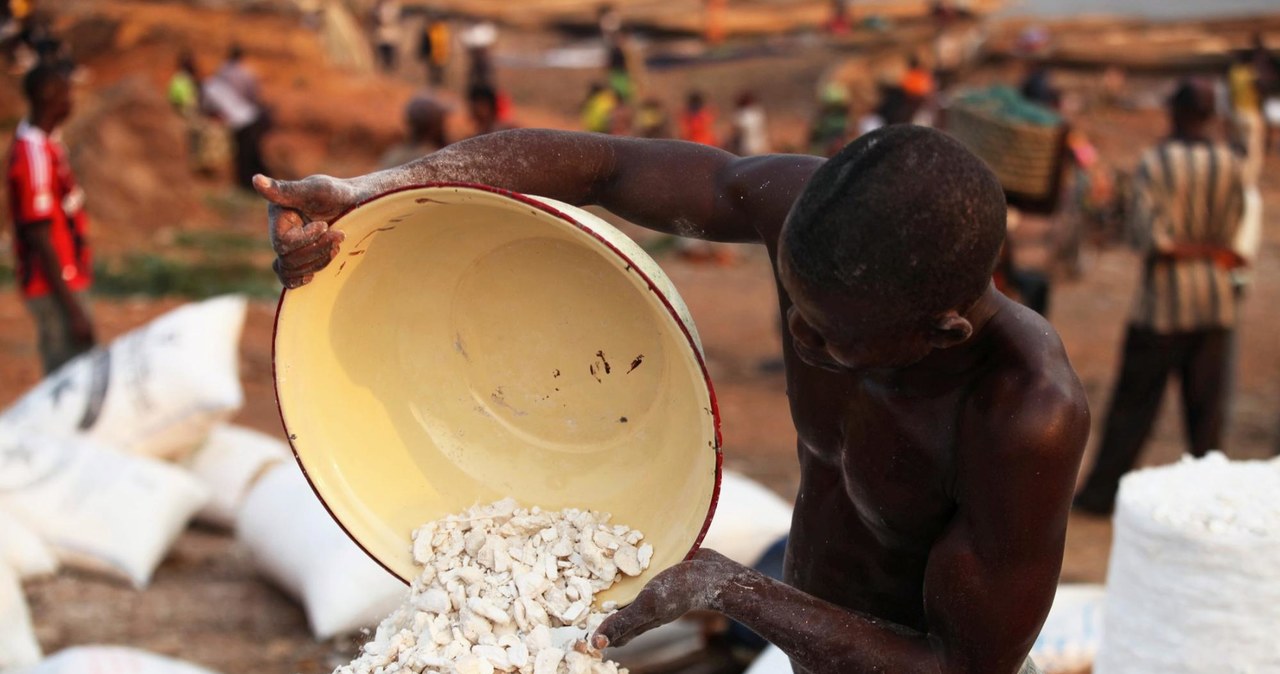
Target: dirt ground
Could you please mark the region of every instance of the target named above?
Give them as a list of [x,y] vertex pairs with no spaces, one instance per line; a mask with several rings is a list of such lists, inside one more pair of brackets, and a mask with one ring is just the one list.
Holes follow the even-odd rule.
[[[313,674],[327,672],[350,657],[357,643],[351,637],[318,644],[309,637],[301,609],[254,574],[250,561],[229,535],[197,529],[185,533],[147,591],[141,592],[73,572],[27,585],[39,639],[47,652],[88,643],[124,644],[188,659],[227,674],[246,672]],[[743,247],[736,265],[694,264],[669,254],[659,260],[686,299],[704,341],[723,416],[727,467],[746,473],[790,498],[797,485],[794,439],[781,373],[767,366],[780,350],[773,280],[762,250]],[[1273,308],[1280,295],[1280,159],[1272,157],[1265,173],[1266,239],[1241,324],[1238,373],[1225,452],[1237,459],[1271,457],[1280,444],[1280,316]],[[1126,250],[1085,248],[1083,277],[1054,284],[1051,317],[1088,391],[1097,437],[1115,374],[1120,342],[1139,267]],[[252,302],[241,349],[246,404],[236,421],[270,433],[281,433],[271,386],[270,343],[274,302]],[[0,407],[6,406],[38,380],[32,325],[20,301],[10,288],[0,293]],[[1163,120],[1156,111],[1095,110],[1081,122],[1108,158],[1123,166],[1163,133]],[[769,100],[780,101],[780,134],[793,134],[804,116],[797,98],[827,69],[823,60],[784,56],[747,70]],[[1103,582],[1112,532],[1108,521],[1072,516],[1062,576],[1067,582]],[[181,303],[176,300],[99,300],[94,308],[103,336],[110,339]],[[1160,465],[1177,459],[1184,447],[1176,401],[1168,400],[1142,461]],[[739,72],[722,65],[660,76],[657,84],[669,93],[702,81],[727,100],[724,73]],[[287,131],[297,171],[333,168],[314,138],[309,142],[301,122]],[[562,88],[547,86],[553,73],[530,72],[520,77],[514,93],[536,102],[539,90],[558,89],[547,97],[568,99]],[[566,120],[565,106],[558,100],[535,110],[534,117]],[[362,120],[374,119],[375,101],[348,99]],[[370,85],[372,90],[404,95],[404,83]],[[241,231],[255,228],[252,218],[227,224]],[[331,121],[312,122],[313,133],[321,133]],[[385,134],[383,122],[361,121]],[[342,153],[360,153],[343,144]]]

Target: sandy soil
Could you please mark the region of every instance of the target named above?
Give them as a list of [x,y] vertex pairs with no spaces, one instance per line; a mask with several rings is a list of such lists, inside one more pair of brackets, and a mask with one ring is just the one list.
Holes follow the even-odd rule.
[[[351,638],[318,644],[309,637],[301,610],[256,576],[246,555],[229,536],[196,529],[185,534],[148,591],[140,593],[100,579],[71,573],[27,586],[40,639],[47,651],[88,643],[124,644],[186,658],[226,673],[250,672],[311,674],[329,671],[354,651]],[[727,465],[763,481],[781,494],[792,496],[797,484],[793,436],[781,374],[764,367],[780,351],[773,281],[761,250],[742,248],[739,263],[725,267],[692,264],[670,256],[660,260],[687,301],[704,340],[723,413]],[[1271,305],[1280,292],[1280,162],[1273,158],[1266,176],[1267,238],[1258,267],[1256,286],[1247,301],[1240,337],[1240,362],[1226,451],[1235,458],[1269,457],[1280,445],[1280,340],[1280,318]],[[1055,285],[1052,318],[1088,391],[1096,427],[1101,424],[1116,368],[1120,340],[1136,276],[1135,257],[1119,248],[1085,251],[1083,278]],[[248,401],[237,421],[268,432],[279,433],[270,377],[270,341],[274,302],[252,303],[244,337],[242,371]],[[38,380],[32,330],[22,304],[11,290],[0,293],[0,407],[11,402]],[[1164,123],[1157,113],[1106,111],[1091,115],[1084,123],[1108,157],[1122,166],[1162,133]],[[1063,572],[1064,581],[1103,582],[1112,532],[1107,521],[1073,516]],[[826,66],[811,59],[781,59],[750,69],[750,78],[767,91],[766,100],[789,101],[780,117],[802,120],[795,97],[808,90]],[[175,301],[102,301],[94,307],[104,337],[120,334],[179,304]],[[322,144],[333,118],[326,112],[324,123],[289,125],[298,170],[318,170],[327,165]],[[1143,460],[1149,464],[1174,461],[1184,448],[1176,403],[1168,401]],[[681,90],[691,82],[705,83],[722,100],[730,96],[726,65],[661,76],[658,82],[668,93]],[[386,121],[377,121],[375,98],[347,98],[364,127],[390,134]],[[518,97],[547,90],[545,73],[533,73],[512,86]],[[402,97],[407,86],[394,82],[368,85],[365,96],[384,90]],[[565,106],[558,100],[534,114],[563,119]],[[199,22],[178,12],[171,19],[189,27]],[[298,119],[313,112],[282,106]],[[342,152],[368,157],[343,144]]]

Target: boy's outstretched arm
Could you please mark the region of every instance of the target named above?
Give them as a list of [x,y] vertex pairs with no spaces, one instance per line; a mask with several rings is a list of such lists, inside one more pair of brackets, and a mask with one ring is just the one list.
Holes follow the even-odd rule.
[[351,179],[314,176],[298,181],[276,181],[260,176],[254,180],[258,191],[272,203],[269,212],[272,241],[278,256],[275,269],[288,288],[302,285],[336,255],[342,233],[328,230],[328,222],[356,204],[393,189],[432,182],[470,182],[548,197],[577,205],[597,204],[637,224],[662,232],[715,241],[736,242],[774,242],[789,209],[823,159],[789,154],[744,159],[711,147],[677,141],[642,140],[604,135],[529,129],[491,134],[464,141],[399,167]]

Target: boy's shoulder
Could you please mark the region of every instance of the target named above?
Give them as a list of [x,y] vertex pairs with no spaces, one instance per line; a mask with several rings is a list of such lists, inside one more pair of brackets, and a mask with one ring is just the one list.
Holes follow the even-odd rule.
[[1014,301],[1005,299],[1003,308],[993,316],[989,325],[993,342],[992,370],[1004,375],[997,379],[1008,380],[1010,374],[1023,374],[1014,380],[1025,382],[1036,380],[1038,375],[1057,379],[1069,373],[1071,381],[1075,382],[1075,374],[1071,367],[1065,348],[1057,332],[1045,318],[1034,311]]
[[1044,318],[1027,308],[1010,301],[993,319],[991,324],[993,344],[990,364],[977,386],[975,399],[981,407],[976,411],[988,419],[998,421],[989,428],[992,438],[1004,438],[1012,446],[1034,443],[1049,452],[1055,448],[1074,452],[1075,438],[1088,432],[1089,414],[1085,393],[1058,334]]

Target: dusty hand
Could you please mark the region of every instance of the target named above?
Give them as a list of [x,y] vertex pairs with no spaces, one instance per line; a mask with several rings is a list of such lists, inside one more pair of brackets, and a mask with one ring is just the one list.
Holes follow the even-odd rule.
[[295,288],[311,281],[315,273],[328,265],[337,254],[344,237],[343,233],[328,228],[331,220],[370,196],[355,186],[352,182],[325,176],[312,176],[299,181],[278,181],[259,175],[254,177],[254,185],[258,192],[270,202],[268,210],[271,243],[278,256],[272,267],[286,288]]
[[592,645],[599,650],[609,646],[623,646],[632,639],[656,627],[675,621],[690,611],[701,610],[719,610],[718,600],[723,584],[752,571],[712,550],[702,549],[693,558],[664,571],[647,584],[632,604],[620,610],[602,623],[592,638]]

